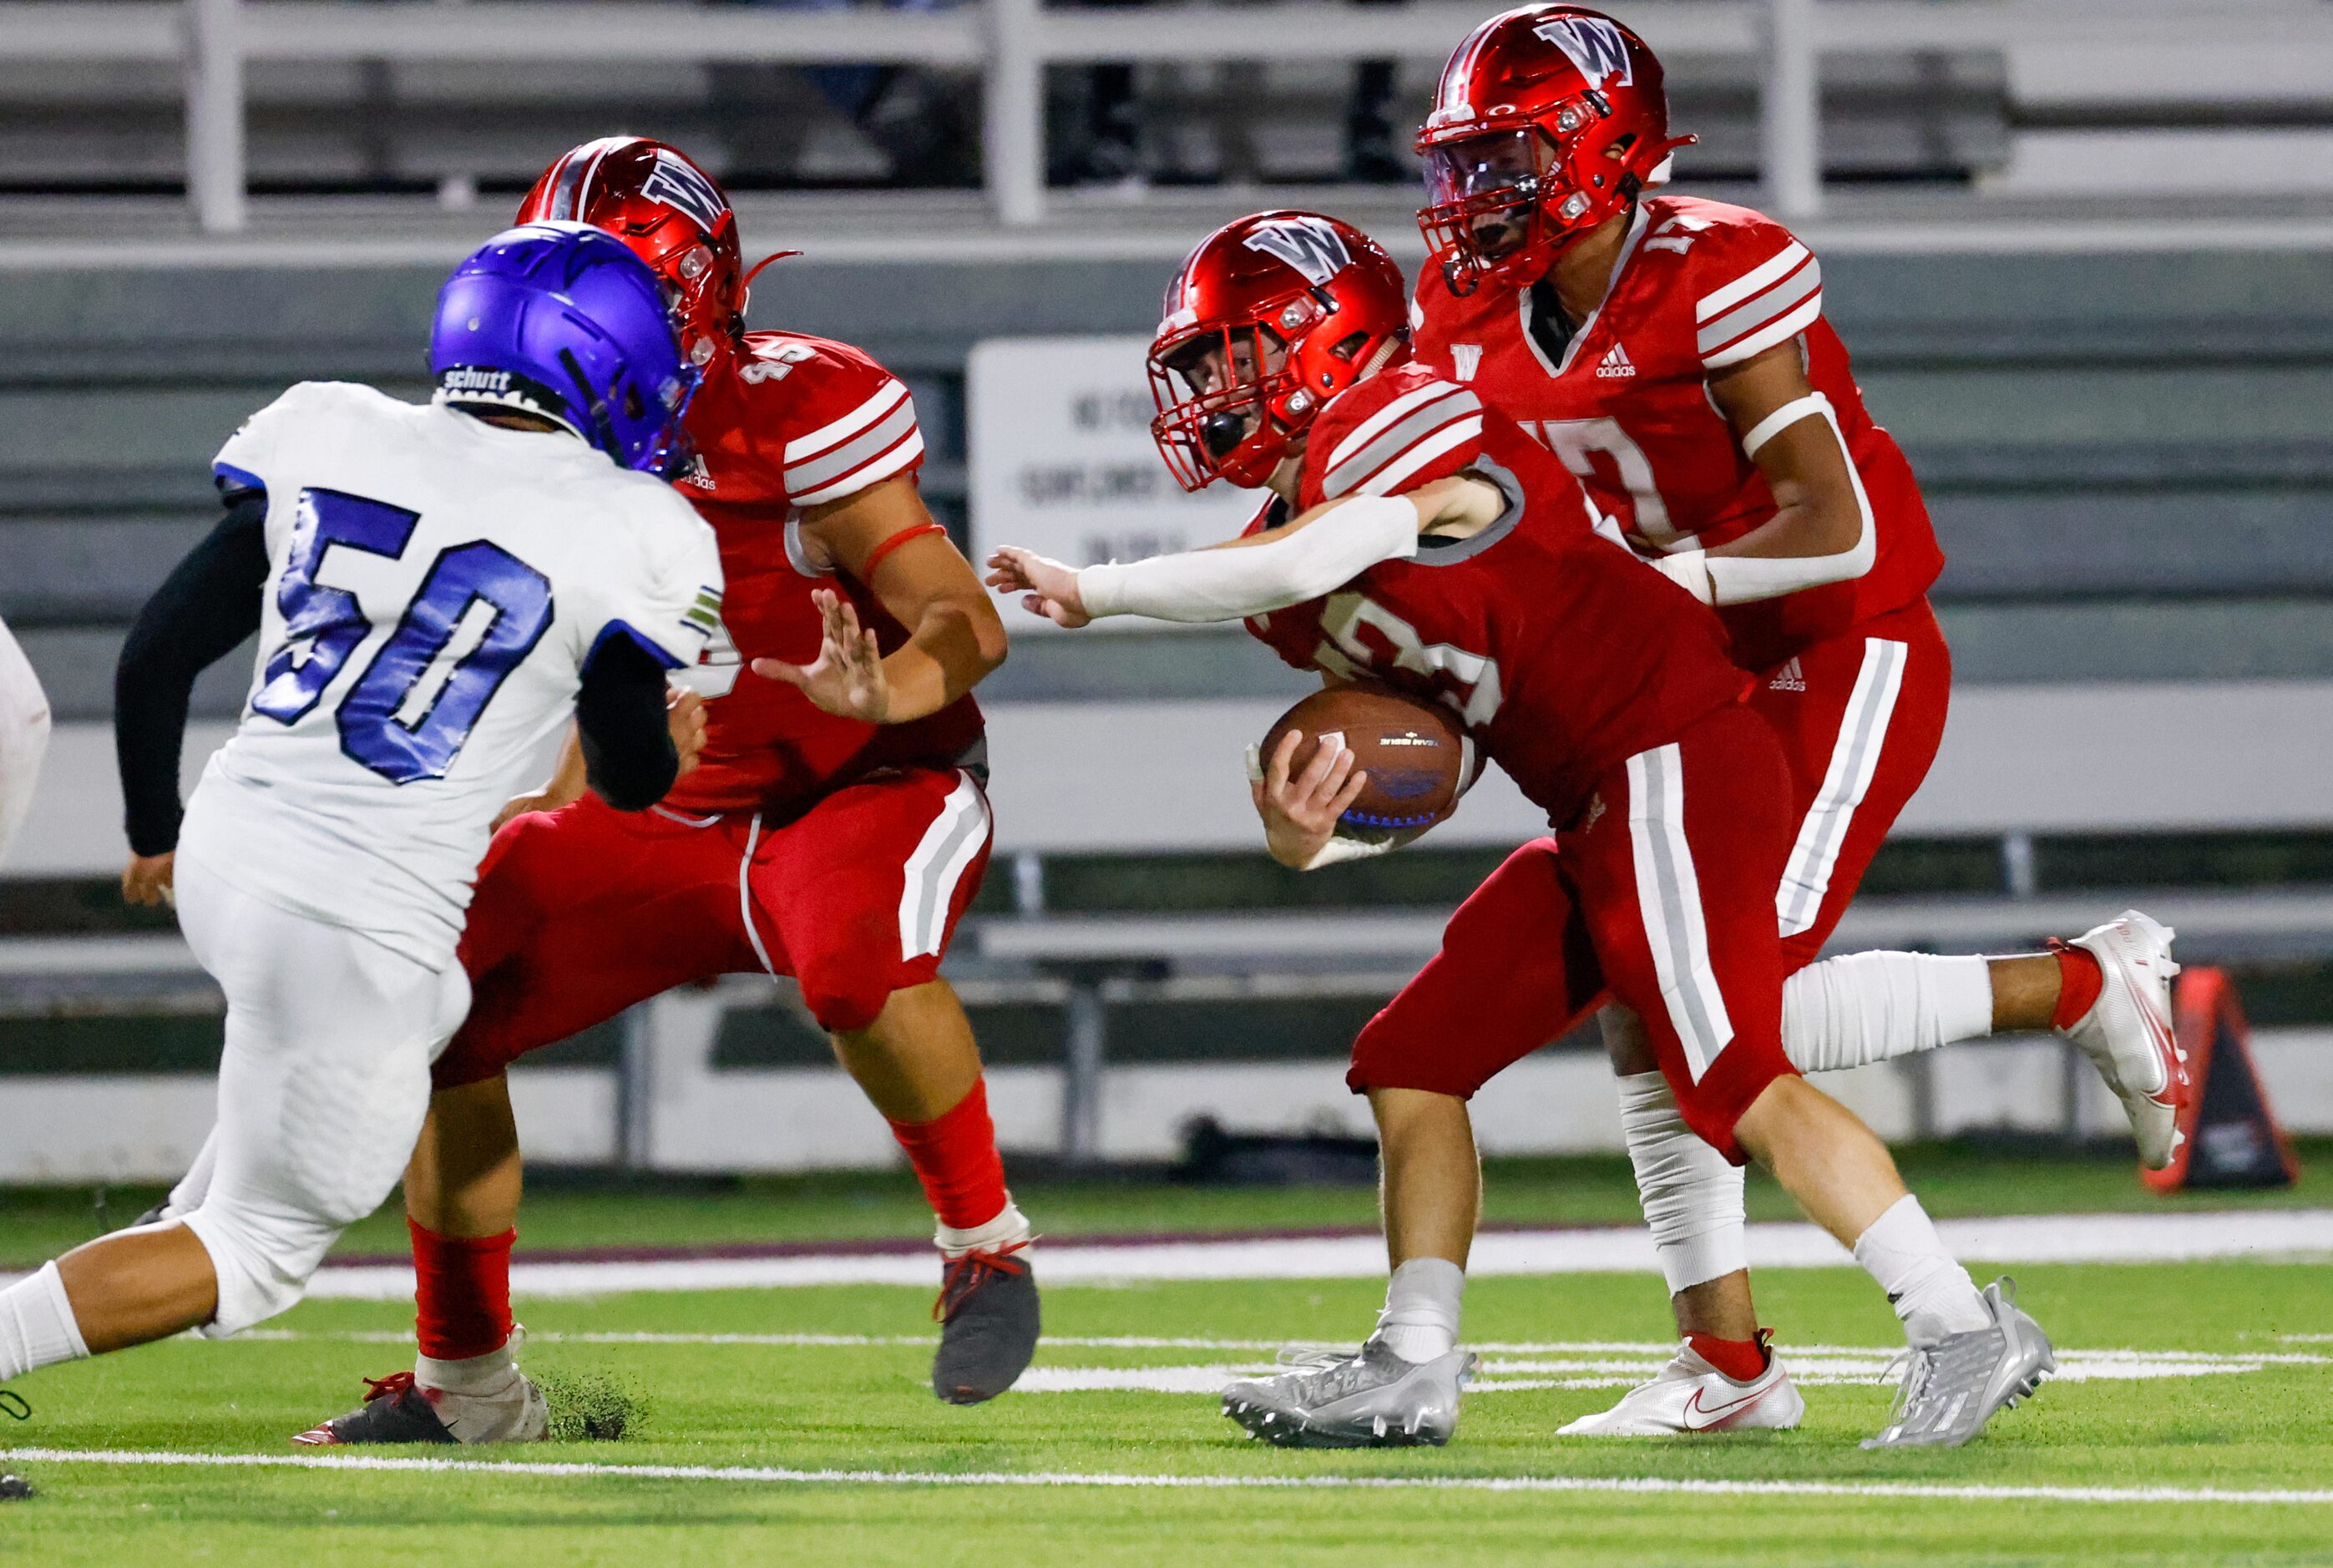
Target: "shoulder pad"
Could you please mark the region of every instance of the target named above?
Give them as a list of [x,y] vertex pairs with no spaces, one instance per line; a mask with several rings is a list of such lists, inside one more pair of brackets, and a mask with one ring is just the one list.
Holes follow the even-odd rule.
[[797,506],[838,499],[919,465],[925,448],[908,389],[868,354],[851,346],[813,337],[773,332],[748,334],[734,368],[754,417],[753,442],[766,462],[781,472],[787,499]]
[[1705,369],[1715,370],[1743,361],[1806,330],[1821,313],[1821,276],[1819,260],[1785,226],[1752,210],[1720,203],[1678,198],[1667,222],[1693,237],[1684,276],[1693,298],[1696,348]]
[[1307,505],[1355,494],[1375,495],[1397,494],[1459,471],[1481,451],[1483,406],[1474,391],[1413,362],[1366,380],[1336,398],[1315,421],[1308,442],[1303,488]]

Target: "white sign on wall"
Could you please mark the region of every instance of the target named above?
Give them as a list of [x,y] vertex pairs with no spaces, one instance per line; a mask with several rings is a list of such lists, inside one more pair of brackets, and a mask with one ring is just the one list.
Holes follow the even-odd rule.
[[[1148,433],[1154,409],[1145,365],[1148,339],[1132,336],[992,339],[974,345],[967,366],[970,538],[979,563],[999,544],[1020,545],[1078,566],[1192,549],[1236,536],[1256,512],[1260,495],[1220,483],[1194,495],[1184,491],[1166,468]],[[1055,628],[1013,604],[1003,608],[1013,634]],[[1158,629],[1168,624],[1121,616],[1096,623],[1098,629]]]

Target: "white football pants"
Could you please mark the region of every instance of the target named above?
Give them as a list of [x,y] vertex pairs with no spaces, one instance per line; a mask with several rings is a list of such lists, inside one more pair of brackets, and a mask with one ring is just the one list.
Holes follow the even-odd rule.
[[4,623],[0,623],[0,864],[5,864],[10,845],[28,813],[51,731],[51,710],[34,669]]
[[228,1004],[216,1124],[195,1170],[173,1196],[170,1217],[183,1219],[208,1250],[218,1281],[218,1313],[203,1332],[218,1337],[252,1326],[294,1305],[328,1249],[348,1226],[380,1207],[409,1159],[430,1101],[430,1065],[466,1015],[470,988],[458,965],[436,972],[350,928],[321,923],[259,900],[232,887],[204,863],[181,852],[175,866],[178,919],[195,955],[223,987]]

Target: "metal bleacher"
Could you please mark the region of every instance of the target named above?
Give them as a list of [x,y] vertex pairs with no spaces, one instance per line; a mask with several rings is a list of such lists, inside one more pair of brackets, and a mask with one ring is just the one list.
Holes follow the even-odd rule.
[[[1678,91],[1719,127],[1682,182],[1746,199],[1756,173],[1824,258],[1826,296],[1875,409],[1913,457],[1951,561],[1937,592],[1961,682],[1944,756],[1901,834],[1974,852],[1983,884],[1867,897],[1840,944],[1972,949],[2066,932],[2121,907],[2166,835],[2333,835],[2333,216],[2267,130],[2317,136],[2333,82],[2329,8],[2290,0],[2106,5],[2088,0],[1663,4],[1641,9],[1686,41]],[[24,114],[99,145],[103,82],[171,128],[181,55],[224,15],[250,50],[243,104],[256,194],[227,203],[216,170],[196,178],[194,213],[166,178],[125,193],[0,197],[0,610],[40,669],[62,722],[42,802],[0,890],[0,1016],[205,1015],[217,1002],[174,934],[66,935],[11,914],[33,888],[100,887],[120,857],[107,740],[112,660],[129,617],[211,517],[206,459],[239,418],[296,378],[354,377],[417,395],[428,305],[443,267],[498,222],[513,185],[609,105],[581,67],[655,23],[658,116],[706,100],[698,59],[925,58],[989,72],[1014,25],[1051,38],[1031,60],[1226,61],[1291,14],[1315,20],[1313,69],[1382,48],[1401,55],[1413,98],[1447,41],[1486,7],[1175,6],[1083,14],[1015,1],[927,15],[725,8],[702,34],[689,5],[95,4],[0,5],[0,101],[30,101],[38,72],[89,86]],[[1190,911],[1081,907],[1060,891],[1079,856],[1135,867],[1254,855],[1238,749],[1302,688],[1238,634],[1027,636],[984,692],[995,728],[998,862],[950,971],[978,1007],[1038,1006],[1061,1015],[1061,1148],[1073,1159],[1097,1152],[1114,1022],[1134,1005],[1384,996],[1432,951],[1450,899],[1247,903],[1227,894]],[[1420,257],[1406,191],[1363,186],[1049,190],[1027,135],[993,152],[985,191],[747,194],[739,204],[749,250],[806,249],[757,284],[753,320],[861,342],[909,380],[930,445],[925,493],[965,537],[965,357],[985,336],[1147,332],[1164,276],[1204,227],[1266,201],[1317,205],[1362,222],[1411,265]],[[284,190],[283,61],[389,60],[388,110],[442,101],[424,69],[467,38],[555,16],[581,27],[562,48],[550,147],[499,132],[462,142],[466,164],[406,149],[437,194],[353,196]],[[607,1099],[617,1156],[667,1161],[651,1107],[717,1100],[720,1019],[770,1005],[767,985],[742,982],[662,1001],[632,1018]],[[2194,957],[2240,962],[2333,957],[2333,884],[2307,880],[2145,890]],[[2174,169],[2200,134],[2244,136],[2279,184],[2237,195],[2069,194],[2074,136],[2135,135],[2137,158]],[[1416,851],[1473,863],[1541,831],[1512,794],[1489,784]],[[197,691],[197,758],[237,705],[248,663],[230,658]],[[2035,877],[2036,848],[2069,836],[2106,843],[2107,869],[2076,881]],[[2279,39],[2274,71],[2233,73],[2229,31]],[[1796,62],[1821,62],[1822,134],[1810,133]],[[1919,116],[1889,118],[1886,82],[1928,82]],[[997,91],[1027,130],[1027,60]],[[218,133],[199,75],[185,114]],[[22,184],[22,149],[0,149],[0,179]]]

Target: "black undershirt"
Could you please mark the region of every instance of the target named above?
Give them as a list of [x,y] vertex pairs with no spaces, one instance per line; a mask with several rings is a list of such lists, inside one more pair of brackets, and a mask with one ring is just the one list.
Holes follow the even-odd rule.
[[667,668],[629,635],[605,638],[584,663],[576,705],[578,734],[590,787],[613,809],[628,812],[644,811],[663,798],[677,777],[678,760],[666,717]]
[[1542,276],[1531,285],[1530,333],[1550,364],[1559,365],[1578,331],[1564,310],[1551,276]]
[[[130,847],[140,857],[169,852],[177,844],[181,817],[178,784],[190,689],[200,672],[258,630],[270,568],[264,533],[266,501],[263,492],[244,489],[226,495],[227,515],[173,570],[140,611],[125,641],[115,674],[116,746]],[[666,718],[666,668],[629,637],[612,637],[597,647],[581,672],[576,715],[590,785],[611,807],[641,811],[663,797],[677,775],[677,759]]]
[[115,674],[116,746],[129,842],[138,856],[158,855],[176,848],[180,821],[178,774],[189,694],[197,675],[258,630],[269,565],[264,535],[266,505],[264,493],[247,490],[228,495],[226,517],[177,565],[141,610],[123,645]]

